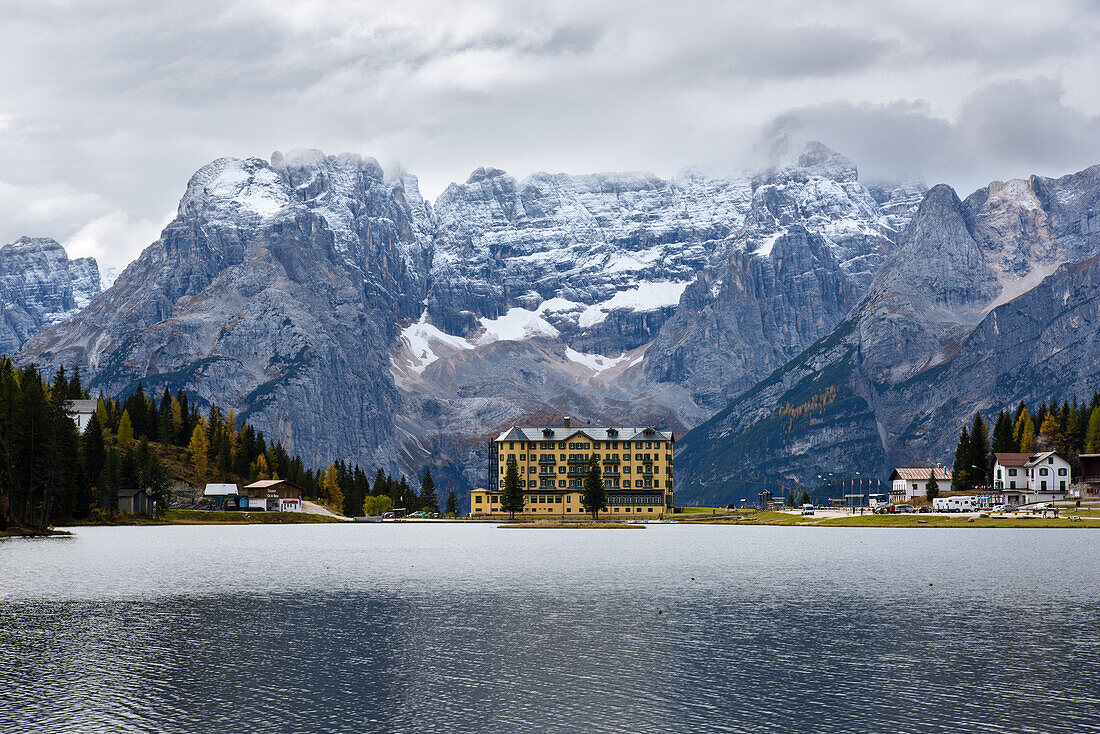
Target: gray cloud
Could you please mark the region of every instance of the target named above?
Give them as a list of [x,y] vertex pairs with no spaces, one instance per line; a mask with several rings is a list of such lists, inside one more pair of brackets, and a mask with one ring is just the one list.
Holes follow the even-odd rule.
[[1100,117],[1087,115],[1065,103],[1062,85],[1046,77],[1029,80],[1011,80],[989,84],[965,98],[955,119],[944,118],[925,103],[897,102],[878,105],[837,102],[790,110],[779,115],[763,127],[758,145],[762,150],[777,139],[795,147],[807,139],[821,139],[856,160],[864,179],[922,178],[930,183],[945,182],[955,185],[964,194],[992,180],[1036,174],[1056,176],[1100,162]]
[[1096,4],[1073,0],[1033,4],[983,1],[929,5],[926,0],[867,1],[646,3],[633,0],[534,0],[530,2],[426,0],[415,3],[310,0],[293,4],[260,0],[200,0],[159,5],[136,0],[45,0],[33,4],[0,0],[0,64],[0,242],[28,234],[52,236],[117,266],[134,256],[173,211],[188,176],[203,163],[222,155],[266,155],[277,148],[316,147],[332,152],[352,150],[402,164],[419,176],[429,197],[481,164],[495,164],[519,175],[540,169],[573,171],[649,169],[665,176],[690,163],[746,165],[776,136],[818,138],[853,157],[867,177],[943,179],[965,190],[995,177],[1066,172],[1099,161],[1097,126],[1100,57]]

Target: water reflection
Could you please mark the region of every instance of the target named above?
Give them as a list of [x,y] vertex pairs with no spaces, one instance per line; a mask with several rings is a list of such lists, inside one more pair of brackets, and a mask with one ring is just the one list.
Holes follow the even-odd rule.
[[643,531],[513,531],[455,526],[256,527],[246,528],[94,528],[66,542],[0,544],[0,731],[511,732],[787,732],[1098,731],[1100,654],[1093,629],[1100,565],[1093,534],[1079,531],[813,530],[802,528],[648,528]]

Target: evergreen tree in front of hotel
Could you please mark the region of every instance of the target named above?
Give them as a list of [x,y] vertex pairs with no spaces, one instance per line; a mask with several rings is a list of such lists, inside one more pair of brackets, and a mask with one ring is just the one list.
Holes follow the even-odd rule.
[[445,513],[447,516],[454,517],[458,517],[457,499],[455,494],[452,490],[448,496]]
[[1014,424],[1011,416],[1007,410],[1002,410],[999,415],[993,431],[992,440],[992,451],[995,453],[1009,453],[1016,452],[1018,444],[1014,435]]
[[969,467],[971,482],[971,489],[984,484],[992,484],[990,475],[992,467],[990,460],[990,447],[987,427],[980,414],[976,412],[970,434],[969,450]]
[[969,462],[970,458],[970,440],[968,428],[964,425],[956,448],[952,471],[952,480],[954,489],[961,492],[970,491],[973,487]]
[[926,484],[926,500],[930,503],[939,496],[939,486],[935,476],[935,470],[932,469]]
[[607,509],[606,501],[607,496],[603,481],[598,455],[593,454],[590,460],[588,470],[584,480],[582,498],[582,506],[586,512],[591,513],[595,520],[599,512]]
[[431,475],[430,469],[426,469],[425,474],[422,480],[419,494],[417,499],[418,508],[422,510],[438,513],[439,509],[438,497],[435,488],[434,481]]
[[518,467],[514,459],[508,461],[504,482],[503,494],[500,499],[502,511],[509,513],[511,519],[514,519],[516,512],[522,512],[524,499],[519,477]]

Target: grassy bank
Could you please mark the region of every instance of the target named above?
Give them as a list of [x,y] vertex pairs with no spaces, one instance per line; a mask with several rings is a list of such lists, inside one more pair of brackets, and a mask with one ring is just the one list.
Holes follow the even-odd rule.
[[72,535],[69,532],[60,530],[50,529],[44,532],[28,528],[15,526],[11,526],[0,531],[0,539],[5,538],[19,538],[42,537],[65,536]]
[[344,522],[337,518],[313,513],[213,511],[189,510],[169,510],[157,519],[136,515],[121,515],[115,518],[96,521],[71,522],[70,526],[105,526],[160,525],[256,524],[310,524]]
[[523,528],[534,529],[644,529],[645,525],[608,522],[533,522],[529,523],[512,523],[499,525],[498,528],[511,529]]
[[[803,516],[780,512],[761,512],[757,513],[737,513],[710,520],[703,519],[681,520],[687,524],[753,525],[786,526],[849,527],[944,527],[1045,528],[1100,528],[1100,516],[1071,512],[1059,518],[1023,517],[977,517],[972,519],[966,516],[921,514],[917,513],[880,515],[869,514],[847,516],[827,519],[813,516]],[[1071,520],[1069,515],[1080,516],[1080,520]]]

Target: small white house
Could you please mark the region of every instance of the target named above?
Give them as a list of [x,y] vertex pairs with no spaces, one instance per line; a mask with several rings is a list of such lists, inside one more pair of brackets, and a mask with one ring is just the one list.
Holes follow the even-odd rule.
[[1001,501],[1018,501],[1026,504],[1064,499],[1069,496],[1072,482],[1072,470],[1069,462],[1054,451],[1030,453],[995,453],[994,478],[995,493],[1002,496]]
[[97,412],[98,400],[92,400],[78,399],[68,401],[67,408],[68,413],[76,423],[79,431],[82,434],[87,428],[92,416]]
[[894,469],[891,475],[890,502],[894,504],[903,503],[913,498],[925,496],[929,478],[934,473],[940,494],[952,491],[951,474],[948,470],[937,467],[900,467]]

